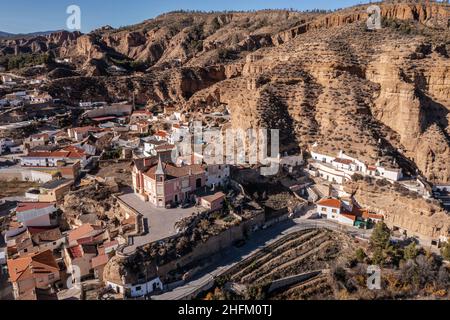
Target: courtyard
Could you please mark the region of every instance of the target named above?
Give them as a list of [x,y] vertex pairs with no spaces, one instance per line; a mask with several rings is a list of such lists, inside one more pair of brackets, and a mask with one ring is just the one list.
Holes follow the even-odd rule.
[[118,197],[118,198],[143,216],[144,228],[144,235],[132,237],[130,245],[123,252],[128,253],[134,252],[136,248],[157,241],[176,235],[177,231],[175,227],[176,222],[197,213],[197,207],[168,209],[162,208],[157,208],[151,203],[142,201],[138,196],[133,193],[129,193]]

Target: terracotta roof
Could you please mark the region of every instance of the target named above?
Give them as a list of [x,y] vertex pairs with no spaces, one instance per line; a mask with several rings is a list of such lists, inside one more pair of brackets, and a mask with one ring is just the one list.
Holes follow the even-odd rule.
[[336,208],[341,208],[342,202],[340,200],[334,199],[323,199],[317,203],[317,205],[329,207]]
[[104,254],[96,257],[92,258],[92,268],[94,268],[105,265],[107,264],[109,260],[109,256],[105,254]]
[[155,133],[155,136],[167,137],[168,135],[168,133],[164,131],[159,131]]
[[31,210],[47,208],[48,207],[53,206],[56,204],[54,203],[34,202],[26,202],[28,203],[22,202],[24,203],[19,203],[15,211],[21,213],[19,212],[23,212]]
[[157,151],[162,151],[174,149],[177,146],[169,144],[164,144],[162,145],[156,146],[155,149]]
[[36,277],[40,274],[45,274],[57,272],[60,270],[51,251],[48,250],[43,252],[33,254],[23,257],[12,260],[8,260],[7,262],[10,278],[13,283],[19,280],[24,280]]
[[[163,164],[163,169],[167,179],[169,180],[173,178],[177,178],[189,176],[189,174],[195,175],[204,173],[205,171],[201,165],[197,165],[197,164],[178,167],[172,164],[164,163]],[[157,165],[155,165],[146,172],[145,175],[153,179],[155,179],[155,174],[157,167]]]
[[336,159],[332,161],[337,162],[343,164],[349,165],[353,163],[353,161],[348,159],[336,158]]
[[33,152],[29,152],[28,155],[22,157],[25,158],[29,157],[38,158],[64,158],[68,156],[69,154],[69,152],[65,151],[31,151]]
[[94,234],[103,230],[101,227],[89,224],[84,224],[76,229],[69,231],[68,237],[69,243],[76,241],[80,239],[86,238],[93,235]]
[[362,213],[362,217],[365,219],[370,219],[381,220],[385,217],[383,215],[371,213],[369,211],[365,210],[363,210]]
[[90,126],[86,126],[88,127],[84,127],[72,128],[73,131],[79,133],[84,133],[92,131],[94,132],[97,131],[101,131],[101,129],[96,127]]
[[104,121],[108,121],[116,119],[118,117],[112,116],[104,116],[106,117],[102,117],[92,118],[93,121],[101,122]]
[[52,242],[60,239],[63,237],[61,232],[59,228],[49,227],[28,227],[28,232],[32,238],[33,242],[37,244],[39,244],[43,242]]
[[341,213],[341,215],[353,221],[357,221],[356,220],[357,217],[354,215],[346,213]]
[[78,246],[74,246],[67,249],[72,259],[79,258],[83,257],[83,253],[81,245],[76,245]]
[[150,112],[146,110],[138,110],[134,111],[132,115],[146,115],[153,116],[153,113]]
[[212,195],[202,197],[202,199],[208,201],[210,203],[216,201],[225,197],[225,194],[222,192],[218,192]]

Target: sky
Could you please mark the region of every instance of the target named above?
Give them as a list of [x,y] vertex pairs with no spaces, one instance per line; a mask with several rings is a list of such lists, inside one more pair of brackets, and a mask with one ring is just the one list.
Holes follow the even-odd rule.
[[4,0],[1,5],[0,16],[0,31],[12,33],[27,33],[41,31],[52,31],[66,29],[66,21],[69,16],[66,12],[68,5],[78,5],[81,10],[81,32],[88,32],[101,26],[110,25],[115,28],[141,22],[166,12],[183,9],[188,10],[216,11],[227,10],[250,10],[284,8],[292,8],[300,10],[315,9],[332,9],[341,8],[370,1],[351,0],[219,0],[88,0]]

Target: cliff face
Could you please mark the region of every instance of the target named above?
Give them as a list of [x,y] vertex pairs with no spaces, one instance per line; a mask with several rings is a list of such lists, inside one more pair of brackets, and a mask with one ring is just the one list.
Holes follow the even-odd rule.
[[427,238],[431,240],[438,240],[442,237],[447,237],[450,233],[450,221],[446,212],[437,204],[431,201],[427,201],[420,197],[414,198],[403,195],[390,186],[380,187],[362,182],[357,183],[349,183],[346,187],[347,191],[351,192],[355,192],[355,197],[359,204],[370,210],[385,215],[385,221],[390,228],[399,228],[403,230],[408,230],[408,236],[418,236]]
[[[365,10],[360,9],[360,14],[356,13],[356,9],[319,18],[310,24],[316,26],[321,25],[322,29],[309,26],[304,32],[289,32],[292,36],[289,41],[275,47],[263,48],[247,56],[239,76],[219,83],[204,92],[199,92],[187,103],[186,108],[192,110],[201,109],[210,97],[217,97],[217,103],[227,104],[232,112],[232,126],[247,128],[257,126],[281,129],[283,139],[281,148],[287,150],[297,144],[307,148],[317,141],[322,151],[335,154],[340,150],[374,164],[378,160],[392,166],[407,164],[404,169],[414,174],[415,166],[429,179],[436,182],[450,182],[449,135],[450,84],[449,79],[449,33],[438,28],[450,17],[449,11],[442,11],[440,6],[429,8],[421,6],[403,4],[382,6],[382,15],[398,19],[411,18],[416,22],[407,21],[413,26],[415,31],[389,25],[376,32],[365,31]],[[444,14],[446,18],[429,18],[430,12]],[[436,25],[431,30],[427,25],[436,21]],[[413,166],[408,162],[413,159]]]

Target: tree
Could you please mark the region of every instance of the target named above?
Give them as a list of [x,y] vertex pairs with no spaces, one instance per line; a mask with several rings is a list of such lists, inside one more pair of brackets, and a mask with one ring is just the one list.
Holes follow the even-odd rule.
[[378,248],[376,248],[372,257],[372,263],[376,265],[382,266],[384,263],[385,259],[384,254],[382,249]]
[[379,249],[383,251],[384,250],[389,247],[390,241],[390,236],[391,232],[390,230],[384,222],[379,222],[381,223],[377,223],[375,227],[371,237],[370,244],[373,249]]
[[407,246],[404,250],[403,257],[406,260],[410,260],[410,259],[414,260],[418,255],[419,254],[419,250],[417,249],[416,244],[417,243],[413,242]]

